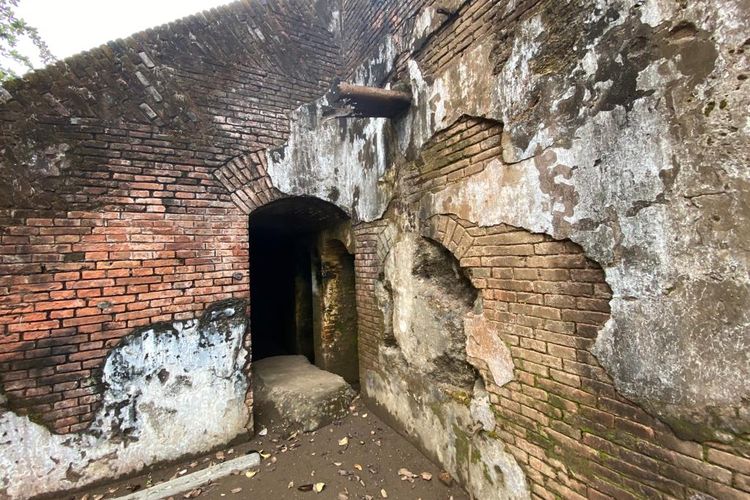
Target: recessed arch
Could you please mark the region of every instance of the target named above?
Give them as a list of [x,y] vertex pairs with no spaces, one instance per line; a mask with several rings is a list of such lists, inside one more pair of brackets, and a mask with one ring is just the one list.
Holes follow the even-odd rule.
[[358,382],[356,305],[354,285],[354,262],[350,220],[346,213],[331,203],[312,197],[287,197],[267,204],[253,211],[249,217],[251,309],[251,340],[254,360],[281,355],[303,355],[320,368],[342,376],[350,383]]

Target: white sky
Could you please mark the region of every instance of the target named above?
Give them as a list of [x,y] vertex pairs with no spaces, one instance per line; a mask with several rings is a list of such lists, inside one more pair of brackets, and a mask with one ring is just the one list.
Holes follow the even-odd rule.
[[[17,14],[39,30],[41,36],[48,44],[52,52],[59,60],[102,44],[110,40],[124,37],[147,28],[157,26],[194,13],[231,2],[233,0],[20,0]],[[22,49],[33,57],[29,44],[23,44]]]

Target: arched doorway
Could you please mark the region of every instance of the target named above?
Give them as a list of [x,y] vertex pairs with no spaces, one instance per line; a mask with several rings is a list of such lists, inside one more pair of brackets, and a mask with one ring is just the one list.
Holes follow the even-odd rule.
[[354,259],[352,254],[351,223],[347,215],[335,205],[311,197],[291,197],[279,200],[259,208],[250,215],[250,254],[251,332],[253,361],[274,356],[298,354],[305,356],[318,367],[341,376],[349,383],[358,383],[356,304],[354,285]]

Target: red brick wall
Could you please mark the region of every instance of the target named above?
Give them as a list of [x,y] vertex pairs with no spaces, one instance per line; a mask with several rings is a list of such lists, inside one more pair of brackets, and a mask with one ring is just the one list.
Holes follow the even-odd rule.
[[[288,133],[288,111],[321,95],[339,66],[337,36],[327,31],[327,20],[315,18],[310,3],[293,1],[272,7],[242,2],[112,43],[5,85],[12,98],[0,106],[0,369],[0,389],[8,398],[10,407],[62,433],[86,428],[101,397],[97,371],[108,351],[137,326],[199,316],[207,304],[227,297],[248,297],[247,218],[214,175],[215,170],[245,152],[281,144]],[[56,162],[63,151],[65,162]]]

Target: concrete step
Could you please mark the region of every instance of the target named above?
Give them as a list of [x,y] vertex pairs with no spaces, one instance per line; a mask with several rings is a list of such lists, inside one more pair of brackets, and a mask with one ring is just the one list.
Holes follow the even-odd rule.
[[275,429],[282,428],[288,431],[300,430],[309,432],[331,423],[347,414],[350,404],[356,393],[342,377],[320,369],[313,365],[303,356],[292,355],[270,357],[253,362],[253,380],[255,421],[256,429],[267,427]]

